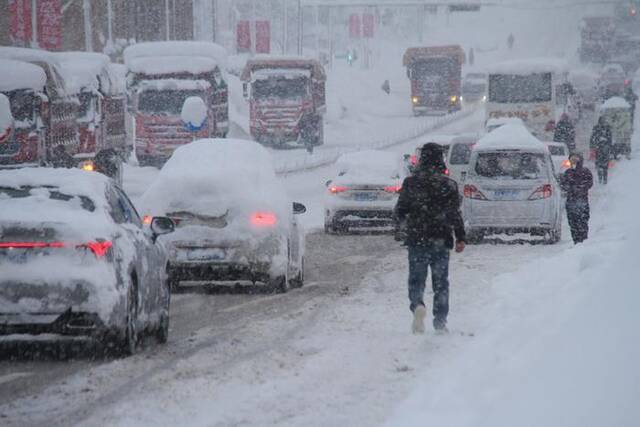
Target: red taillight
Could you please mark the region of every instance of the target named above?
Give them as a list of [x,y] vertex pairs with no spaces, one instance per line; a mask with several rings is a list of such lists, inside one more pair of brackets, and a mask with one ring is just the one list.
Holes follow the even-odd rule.
[[563,161],[560,168],[567,169],[571,168],[571,164],[570,160],[567,159]]
[[468,184],[464,186],[463,193],[464,197],[467,198],[479,200],[487,200],[483,193],[482,192],[478,190],[478,188],[473,185]]
[[417,155],[414,154],[410,156],[410,164],[413,166],[417,166],[418,162],[418,160]]
[[152,221],[152,216],[148,215],[145,215],[143,218],[143,224],[148,225],[150,225]]
[[277,224],[277,218],[274,213],[266,212],[255,212],[251,217],[251,222],[254,226],[261,227],[271,227]]
[[542,186],[541,186],[534,191],[529,198],[529,200],[534,200],[545,199],[551,197],[553,193],[552,187],[550,184],[546,184]]
[[333,194],[335,194],[347,191],[348,189],[347,187],[343,186],[331,186],[329,189],[329,191]]
[[448,176],[450,175],[450,172],[448,168],[446,170],[445,168],[444,174]]
[[87,248],[91,250],[97,258],[101,258],[101,257],[105,256],[112,247],[112,243],[109,241],[92,241],[94,242],[89,242],[85,244],[78,245],[79,248]]
[[61,242],[0,242],[0,249],[18,249],[47,248],[63,248],[65,245]]
[[396,185],[394,186],[390,186],[384,187],[384,191],[387,192],[392,193],[396,193],[400,192],[401,188],[401,186],[400,185]]

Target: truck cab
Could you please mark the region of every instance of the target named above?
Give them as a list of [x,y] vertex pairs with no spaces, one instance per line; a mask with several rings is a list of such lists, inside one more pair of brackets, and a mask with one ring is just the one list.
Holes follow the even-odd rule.
[[462,65],[464,61],[464,50],[458,45],[447,46],[415,47],[407,49],[403,58],[403,63],[407,70],[407,75],[411,82],[411,99],[414,115],[435,114],[445,114],[461,110],[461,81]]
[[243,94],[250,105],[250,131],[253,138],[260,143],[273,146],[302,145],[309,147],[323,144],[324,140],[323,115],[325,111],[325,75],[322,66],[315,60],[296,58],[275,58],[269,57],[249,60],[241,76],[243,83]]

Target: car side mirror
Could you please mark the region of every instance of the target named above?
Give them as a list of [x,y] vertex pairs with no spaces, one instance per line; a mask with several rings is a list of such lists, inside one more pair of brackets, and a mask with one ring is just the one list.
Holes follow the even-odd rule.
[[328,187],[332,184],[332,180],[329,180],[325,182],[325,186]]
[[293,213],[297,215],[300,214],[304,214],[307,210],[306,206],[304,204],[296,202],[294,202],[293,205]]
[[175,224],[173,220],[167,217],[153,217],[150,224],[150,229],[152,233],[152,240],[155,242],[158,236],[167,234],[172,233],[175,229]]

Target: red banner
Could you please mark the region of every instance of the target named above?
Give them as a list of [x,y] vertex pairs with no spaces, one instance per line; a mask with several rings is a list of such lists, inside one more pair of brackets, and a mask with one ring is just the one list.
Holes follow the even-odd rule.
[[366,38],[373,38],[374,36],[374,15],[369,13],[365,13],[362,17],[362,29],[363,37]]
[[48,50],[60,50],[62,47],[62,36],[61,25],[62,17],[61,0],[37,0],[38,37],[39,47]]
[[349,33],[351,38],[360,38],[361,32],[360,16],[357,14],[351,14],[349,20]]
[[28,46],[31,40],[32,35],[31,24],[31,0],[9,0],[10,28],[10,35],[15,45]]
[[251,39],[250,22],[245,20],[237,22],[237,52],[247,52],[251,50]]
[[256,53],[262,53],[266,54],[270,53],[270,22],[265,20],[261,21],[255,21]]

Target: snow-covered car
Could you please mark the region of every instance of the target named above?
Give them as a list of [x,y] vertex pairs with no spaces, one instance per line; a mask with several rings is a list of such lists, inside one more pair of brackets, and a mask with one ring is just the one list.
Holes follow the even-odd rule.
[[487,98],[487,75],[484,73],[474,72],[472,73],[467,73],[462,84],[462,101],[465,103],[485,102]]
[[514,117],[501,117],[499,118],[492,118],[487,120],[485,126],[485,132],[489,133],[503,125],[509,123],[513,123],[524,126],[524,122],[520,118]]
[[169,217],[176,223],[176,232],[162,238],[169,250],[169,279],[172,287],[178,288],[181,281],[205,282],[226,285],[260,285],[285,293],[291,286],[302,286],[304,275],[304,236],[296,216],[307,211],[303,204],[294,203],[287,197],[282,183],[277,179],[270,154],[264,147],[252,141],[225,139],[202,139],[177,148],[172,156],[162,168],[157,178],[143,196],[141,203],[145,215],[161,215]]
[[463,192],[463,214],[468,241],[477,241],[486,235],[505,233],[509,234],[522,233],[543,237],[547,243],[557,243],[561,237],[561,192],[557,181],[554,177],[551,156],[546,146],[530,134],[525,127],[517,124],[505,124],[479,140],[472,151]]
[[544,142],[551,156],[553,163],[555,175],[559,176],[572,166],[569,160],[569,151],[567,146],[565,143],[557,142]]
[[137,342],[143,334],[152,334],[162,343],[168,338],[170,296],[166,273],[167,257],[164,247],[156,240],[159,235],[173,231],[173,224],[168,218],[154,218],[149,229],[143,228],[142,221],[126,195],[109,179],[102,175],[74,169],[24,168],[0,172],[0,335],[29,334],[56,334],[60,336],[88,336],[127,354],[135,352]]
[[476,135],[454,137],[451,143],[446,158],[446,162],[449,176],[461,185],[466,178],[466,175],[472,149],[478,141],[479,137]]
[[331,180],[327,182],[327,192],[325,198],[325,232],[332,233],[347,232],[351,229],[385,230],[393,225],[393,210],[395,206],[405,173],[405,169],[397,155],[389,152],[373,150],[344,154],[338,159],[336,176]]

